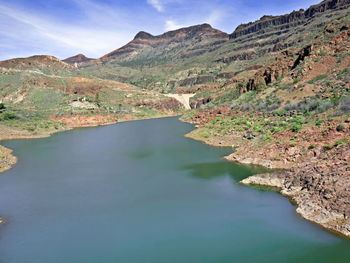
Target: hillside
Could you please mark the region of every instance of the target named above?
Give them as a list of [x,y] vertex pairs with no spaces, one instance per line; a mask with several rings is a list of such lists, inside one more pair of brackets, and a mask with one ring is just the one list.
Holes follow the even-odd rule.
[[137,87],[127,84],[120,83],[115,81],[99,79],[81,72],[72,66],[51,56],[35,56],[30,58],[16,59],[0,62],[0,95],[1,99],[0,124],[0,139],[44,136],[57,131],[72,127],[78,127],[102,125],[124,120],[143,118],[155,116],[165,116],[177,114],[183,107],[178,101],[151,91],[144,91]]

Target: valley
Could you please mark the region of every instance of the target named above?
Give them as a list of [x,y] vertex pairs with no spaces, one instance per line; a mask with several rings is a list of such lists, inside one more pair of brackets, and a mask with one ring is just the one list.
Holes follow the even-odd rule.
[[[167,117],[182,115],[181,120],[194,124],[197,128],[185,136],[219,147],[232,147],[232,152],[226,158],[233,162],[261,166],[278,171],[246,178],[241,183],[248,185],[260,185],[276,187],[296,203],[298,213],[307,219],[343,236],[350,236],[350,74],[350,0],[326,0],[305,10],[300,10],[278,16],[267,15],[254,22],[240,25],[231,33],[225,33],[206,23],[167,32],[157,37],[141,30],[128,44],[99,58],[87,58],[83,53],[63,60],[50,56],[37,56],[0,61],[0,140],[46,137],[58,132],[76,128],[98,126],[133,120]],[[9,150],[1,146],[0,171],[9,170],[16,160]]]

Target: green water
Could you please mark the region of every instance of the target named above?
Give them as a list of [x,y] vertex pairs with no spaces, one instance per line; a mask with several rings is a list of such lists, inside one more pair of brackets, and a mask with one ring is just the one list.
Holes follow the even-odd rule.
[[339,238],[300,218],[288,200],[277,193],[258,190],[236,184],[237,181],[254,173],[251,169],[226,162],[221,158],[231,150],[216,148],[182,137],[193,127],[172,118],[116,124],[111,126],[70,131],[42,139],[10,141],[3,143],[8,147],[13,148],[20,161],[14,168],[0,176],[0,213],[8,222],[0,227],[0,263],[96,263],[168,263],[177,262],[181,263],[286,262],[350,262],[350,241]]

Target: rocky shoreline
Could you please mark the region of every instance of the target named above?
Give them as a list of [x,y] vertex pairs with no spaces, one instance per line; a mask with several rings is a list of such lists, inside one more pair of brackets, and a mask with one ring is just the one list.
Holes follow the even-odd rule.
[[[13,156],[12,154],[12,150],[11,150],[0,145],[0,172],[2,172],[6,171],[10,169],[15,165],[17,161],[17,157]],[[0,219],[0,224],[1,222],[1,217]]]
[[260,174],[249,177],[239,182],[246,185],[256,185],[276,187],[280,190],[281,194],[291,199],[297,206],[296,212],[306,219],[319,225],[331,231],[350,238],[350,143],[322,153],[320,157],[298,165],[288,170],[266,174]]
[[[250,165],[257,165],[272,169],[279,169],[269,173],[254,175],[243,180],[239,183],[246,185],[255,185],[272,187],[279,189],[281,194],[289,198],[296,206],[296,212],[305,219],[317,224],[330,231],[341,235],[345,237],[350,237],[350,142],[338,140],[348,135],[347,131],[342,134],[336,131],[334,125],[330,125],[329,134],[329,140],[318,144],[315,148],[311,147],[305,151],[306,146],[301,140],[298,146],[291,146],[278,143],[270,145],[253,145],[251,140],[244,139],[244,132],[233,132],[229,135],[223,136],[212,132],[207,138],[203,136],[203,132],[202,125],[198,124],[196,129],[185,136],[213,146],[233,147],[234,152],[224,158],[230,161]],[[282,134],[286,137],[291,136],[290,134]],[[279,158],[273,158],[273,156],[279,156]]]

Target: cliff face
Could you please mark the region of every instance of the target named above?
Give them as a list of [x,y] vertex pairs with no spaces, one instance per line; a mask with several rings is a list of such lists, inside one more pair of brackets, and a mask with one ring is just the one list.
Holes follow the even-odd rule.
[[262,34],[268,31],[280,31],[294,27],[306,23],[308,19],[312,18],[317,15],[330,11],[338,10],[349,7],[350,0],[326,0],[317,5],[312,6],[305,11],[302,9],[298,11],[294,11],[289,14],[278,16],[264,16],[258,21],[240,25],[230,36],[230,39],[235,39],[239,37],[254,33],[257,34]]

